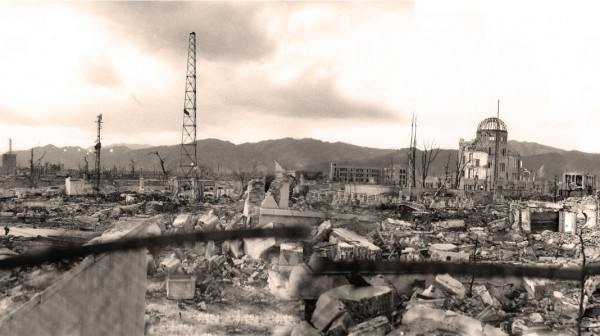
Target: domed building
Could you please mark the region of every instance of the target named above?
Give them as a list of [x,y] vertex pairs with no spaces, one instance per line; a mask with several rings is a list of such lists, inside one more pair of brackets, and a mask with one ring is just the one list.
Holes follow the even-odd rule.
[[467,190],[521,189],[525,187],[525,183],[520,183],[523,170],[519,153],[508,151],[507,140],[508,132],[506,124],[500,119],[495,117],[491,117],[485,119],[479,123],[476,133],[476,138],[468,142],[461,138],[459,144],[460,170],[462,174],[459,188]]

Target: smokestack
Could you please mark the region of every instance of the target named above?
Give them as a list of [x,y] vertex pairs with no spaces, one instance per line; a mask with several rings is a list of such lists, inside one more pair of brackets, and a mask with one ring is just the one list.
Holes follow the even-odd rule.
[[12,140],[13,139],[9,138],[9,154],[12,154]]

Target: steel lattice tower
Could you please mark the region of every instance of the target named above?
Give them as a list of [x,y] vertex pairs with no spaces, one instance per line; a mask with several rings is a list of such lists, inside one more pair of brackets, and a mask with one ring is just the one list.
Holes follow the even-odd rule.
[[187,62],[187,69],[186,80],[185,97],[183,113],[183,119],[180,166],[182,172],[185,179],[189,182],[196,171],[197,164],[196,141],[196,41],[195,32],[191,32],[189,38],[189,44]]

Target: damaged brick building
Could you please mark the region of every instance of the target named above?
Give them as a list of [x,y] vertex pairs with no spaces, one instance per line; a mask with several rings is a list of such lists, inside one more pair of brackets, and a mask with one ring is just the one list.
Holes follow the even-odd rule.
[[523,167],[520,154],[508,149],[508,132],[506,124],[499,118],[492,117],[484,119],[478,126],[475,140],[467,141],[461,138],[459,142],[459,152],[461,163],[461,172],[462,176],[460,189],[469,190],[528,190],[528,182],[522,181]]

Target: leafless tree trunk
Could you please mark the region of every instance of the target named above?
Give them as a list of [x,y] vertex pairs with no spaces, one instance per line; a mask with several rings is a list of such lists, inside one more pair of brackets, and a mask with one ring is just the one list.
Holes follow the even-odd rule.
[[40,167],[41,165],[41,161],[44,157],[46,153],[46,151],[44,151],[44,152],[40,158],[34,163],[34,155],[33,148],[31,149],[30,168],[30,183],[31,187],[36,187],[40,176],[41,171]]
[[449,180],[449,170],[451,155],[453,153],[449,152],[448,155],[447,162],[445,166],[445,174],[444,185],[446,185]]
[[167,181],[169,172],[165,168],[165,160],[162,159],[158,152],[158,151],[154,152],[151,152],[147,154],[149,155],[154,154],[158,157],[163,175],[164,180]]
[[87,160],[87,155],[85,156],[84,157],[85,164],[84,169],[84,175],[87,180],[89,165],[89,164]]
[[424,143],[424,148],[421,154],[421,164],[422,182],[425,187],[425,181],[428,174],[429,169],[430,165],[436,158],[440,150],[439,146],[436,148],[434,148],[434,142],[426,143],[428,142]]
[[131,174],[133,179],[135,176],[135,167],[136,163],[132,157],[130,160]]

